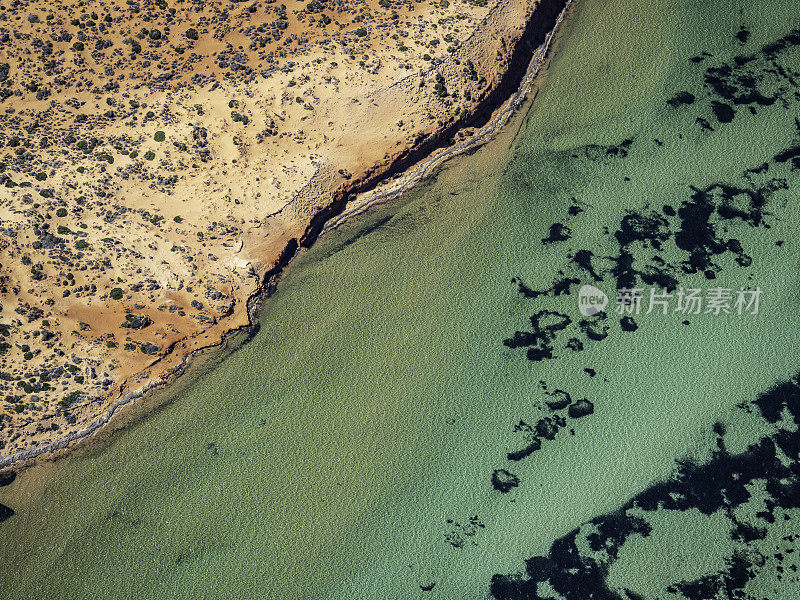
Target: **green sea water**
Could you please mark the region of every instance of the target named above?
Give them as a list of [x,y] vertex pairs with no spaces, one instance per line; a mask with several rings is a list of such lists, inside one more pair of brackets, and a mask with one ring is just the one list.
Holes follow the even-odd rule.
[[[195,369],[162,406],[69,458],[28,469],[0,491],[0,501],[17,513],[0,525],[0,597],[9,599],[94,598],[519,598],[490,586],[494,575],[525,572],[525,559],[548,555],[553,543],[673,476],[678,461],[709,462],[718,441],[714,423],[725,423],[727,449],[737,453],[770,432],[770,425],[741,408],[775,383],[798,372],[798,242],[800,166],[783,157],[800,143],[800,44],[778,42],[800,26],[800,13],[793,1],[709,2],[698,0],[581,0],[566,22],[536,99],[500,137],[472,155],[453,160],[432,182],[341,227],[295,259],[259,316],[259,332],[220,360]],[[751,501],[735,508],[643,511],[652,530],[620,542],[603,580],[621,598],[697,598],[671,584],[720,573],[736,553],[758,553],[800,527],[796,509],[786,507],[762,539],[746,544],[731,535],[731,517],[746,521],[772,496],[753,481]],[[683,288],[761,288],[759,314],[640,314],[622,324],[614,311],[616,290],[627,271],[646,290],[666,276]],[[743,590],[752,597],[799,598],[800,583],[779,573],[776,559],[764,559]],[[577,289],[591,283],[610,296],[607,318],[582,324]],[[571,409],[547,407],[557,389],[593,404],[593,415],[574,416]],[[536,439],[541,446],[519,461],[508,456]],[[538,597],[578,599],[553,590],[541,582]],[[515,479],[505,492],[493,484],[493,475]],[[753,87],[772,102],[742,96]],[[531,427],[545,419],[556,432]]]

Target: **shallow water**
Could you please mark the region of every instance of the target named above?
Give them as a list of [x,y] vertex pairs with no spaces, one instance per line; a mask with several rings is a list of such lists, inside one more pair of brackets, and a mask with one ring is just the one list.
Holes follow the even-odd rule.
[[[455,160],[431,183],[325,237],[293,263],[260,316],[260,332],[219,364],[208,368],[162,408],[85,452],[26,471],[0,493],[0,501],[17,512],[0,525],[1,598],[587,598],[589,589],[608,598],[728,598],[737,589],[754,598],[799,595],[792,559],[799,516],[791,501],[798,470],[794,436],[800,408],[791,384],[768,396],[758,395],[798,373],[798,208],[800,88],[800,19],[793,2],[582,1],[567,24],[538,96],[522,122],[474,155]],[[614,311],[616,288],[633,287],[763,289],[759,314],[642,314],[622,323]],[[611,297],[607,313],[583,319],[578,309],[578,288],[592,283]],[[592,403],[593,413],[580,416],[583,397]],[[729,574],[734,570],[753,573],[743,583]]]

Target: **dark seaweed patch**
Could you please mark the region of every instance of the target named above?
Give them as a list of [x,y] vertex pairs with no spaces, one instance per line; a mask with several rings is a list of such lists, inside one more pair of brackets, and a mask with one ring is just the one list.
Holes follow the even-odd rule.
[[[584,157],[593,162],[605,162],[609,159],[622,158],[626,158],[633,143],[633,138],[627,138],[618,144],[610,145],[601,145],[593,144],[584,146],[578,150]],[[572,158],[579,158],[580,154],[574,153]]]
[[717,101],[712,101],[711,106],[713,112],[715,116],[720,123],[729,123],[733,121],[736,113],[734,109],[729,105],[725,103]]
[[542,238],[542,242],[546,244],[551,243],[566,241],[570,239],[571,235],[570,229],[561,223],[555,223],[550,226],[549,234],[546,238]]
[[[740,267],[749,267],[753,260],[737,237],[729,235],[731,225],[736,224],[768,228],[765,208],[777,191],[789,189],[787,180],[776,176],[756,184],[752,175],[768,172],[769,165],[792,160],[800,162],[800,142],[777,155],[773,163],[765,163],[742,172],[742,182],[736,185],[724,182],[716,182],[702,188],[690,186],[688,198],[680,202],[677,208],[665,204],[660,211],[647,208],[626,211],[614,228],[604,227],[604,233],[615,248],[608,256],[598,256],[588,248],[566,253],[567,267],[559,271],[551,286],[543,289],[533,289],[517,277],[511,279],[523,297],[533,300],[569,295],[585,281],[599,282],[610,276],[614,279],[617,289],[634,288],[640,285],[662,288],[670,292],[678,288],[680,275],[700,273],[712,281],[722,269],[720,258],[729,254]],[[556,358],[559,350],[582,351],[587,343],[604,340],[611,330],[604,313],[573,323],[567,314],[542,309],[531,317],[532,330],[516,331],[512,337],[504,340],[505,346],[512,349],[527,348],[527,357],[534,362]],[[630,317],[619,321],[623,331],[634,331],[638,328]],[[551,227],[551,236],[541,241],[549,244],[564,225],[556,222]],[[667,261],[664,257],[667,251],[677,249],[682,259]],[[542,317],[554,318],[557,314],[559,321],[549,327],[543,324]]]
[[625,316],[620,319],[620,323],[622,331],[628,332],[632,332],[638,330],[638,326],[635,321],[631,316]]
[[566,408],[571,402],[571,398],[570,394],[560,389],[557,389],[548,394],[551,399],[545,401],[546,405],[552,410],[558,410]]
[[462,523],[448,518],[446,522],[450,529],[445,534],[445,539],[448,544],[457,549],[462,549],[468,546],[478,546],[476,536],[481,530],[485,528],[485,524],[476,515],[469,518],[466,522]]
[[575,419],[590,415],[594,413],[594,404],[586,398],[577,401],[568,407],[568,413],[570,417]]
[[8,519],[16,514],[14,510],[9,507],[5,505],[0,503],[0,523],[1,523]]
[[709,133],[714,131],[714,129],[706,118],[698,117],[695,122],[700,126],[700,130],[704,132],[709,132]]
[[667,100],[667,104],[673,107],[678,107],[682,105],[690,105],[695,102],[696,98],[693,94],[687,91],[680,91],[671,98]]
[[552,357],[553,348],[551,344],[556,338],[557,332],[566,328],[571,324],[572,320],[568,315],[554,311],[542,310],[531,316],[530,320],[533,331],[517,331],[512,338],[505,339],[503,344],[512,349],[516,348],[527,347],[527,355],[530,360],[537,361]]
[[[753,542],[765,539],[770,525],[775,522],[780,510],[800,508],[800,430],[800,388],[797,378],[777,385],[741,408],[773,426],[773,431],[740,454],[729,454],[724,443],[727,428],[719,422],[712,428],[718,440],[717,449],[706,463],[681,462],[673,476],[668,480],[654,485],[634,497],[617,511],[597,517],[554,542],[547,556],[535,556],[525,561],[525,572],[512,575],[493,575],[490,586],[491,594],[499,600],[526,599],[546,599],[539,595],[539,584],[545,582],[566,600],[583,600],[587,598],[618,600],[643,597],[628,589],[611,589],[607,580],[610,567],[618,559],[619,551],[632,534],[648,537],[652,530],[648,519],[658,511],[687,511],[695,509],[708,516],[722,510],[731,523],[731,538],[737,545],[733,554],[725,559],[725,566],[717,573],[708,573],[695,580],[672,582],[666,589],[689,600],[706,600],[710,598],[745,598],[744,586],[767,565],[764,554]],[[764,509],[745,519],[733,511],[751,499],[750,488],[762,481],[768,493]],[[772,559],[782,561],[796,550],[795,535],[783,537],[788,546],[785,552],[774,552]],[[785,570],[779,563],[776,568],[779,580]]]
[[736,39],[740,42],[741,45],[745,45],[750,37],[750,31],[744,26],[742,26],[739,31],[735,35]]
[[714,56],[706,52],[702,52],[701,54],[690,58],[690,62],[695,63],[697,64],[702,62],[707,58],[711,58]]
[[16,477],[16,471],[7,471],[0,474],[0,487],[4,487],[9,485],[15,481]]
[[493,472],[491,479],[492,485],[494,489],[502,493],[508,493],[513,488],[518,486],[520,481],[517,476],[504,469],[498,469]]
[[428,591],[432,591],[436,585],[434,581],[430,583],[426,584],[420,584],[420,590],[423,591],[427,592]]
[[795,145],[775,155],[773,161],[779,163],[784,163],[791,160],[793,170],[797,170],[800,169],[800,145]]
[[[782,64],[793,59],[787,51],[799,45],[800,30],[795,30],[767,45],[754,53],[746,56],[735,56],[731,61],[707,68],[702,76],[711,97],[711,108],[718,120],[723,123],[731,122],[736,114],[733,106],[746,106],[750,108],[750,113],[755,115],[757,106],[770,106],[779,101],[785,108],[791,102],[797,99],[794,89],[798,87],[797,74],[792,71],[790,64]],[[743,43],[747,41],[749,33],[745,27],[736,36]]]

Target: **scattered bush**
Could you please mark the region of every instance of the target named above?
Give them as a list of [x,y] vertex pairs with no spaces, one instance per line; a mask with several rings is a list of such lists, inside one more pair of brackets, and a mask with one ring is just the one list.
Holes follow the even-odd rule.
[[61,408],[67,408],[71,406],[79,397],[80,391],[74,391],[66,396],[58,403]]

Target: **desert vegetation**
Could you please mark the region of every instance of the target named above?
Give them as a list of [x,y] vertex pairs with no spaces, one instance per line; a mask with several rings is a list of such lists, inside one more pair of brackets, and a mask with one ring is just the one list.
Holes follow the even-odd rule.
[[471,110],[503,73],[514,36],[519,36],[531,7],[522,1],[315,0],[285,4],[277,0],[202,2],[195,0],[57,0],[46,3],[1,0],[0,7],[0,449],[4,455],[53,439],[97,416],[114,399],[174,365],[191,350],[217,342],[222,334],[247,322],[246,302],[291,238],[300,238],[311,217],[338,191],[356,183]]

